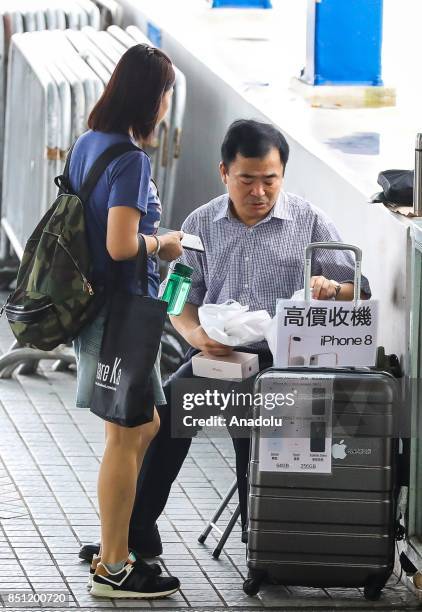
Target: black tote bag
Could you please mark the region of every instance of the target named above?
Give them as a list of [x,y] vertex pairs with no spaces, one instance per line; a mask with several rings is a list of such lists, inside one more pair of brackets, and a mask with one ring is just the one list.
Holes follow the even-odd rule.
[[148,297],[147,255],[144,237],[139,236],[139,250],[137,258],[135,275],[143,295],[136,295],[125,292],[117,292],[110,297],[103,336],[94,389],[90,411],[105,420],[126,427],[133,427],[149,422],[153,419],[154,397],[151,376],[159,348],[167,311],[167,303],[161,300]]

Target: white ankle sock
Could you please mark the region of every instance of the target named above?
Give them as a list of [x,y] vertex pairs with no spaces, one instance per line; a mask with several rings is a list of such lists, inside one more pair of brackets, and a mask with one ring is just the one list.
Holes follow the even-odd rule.
[[116,574],[120,572],[124,567],[126,563],[127,559],[125,559],[121,561],[116,563],[102,563],[110,574]]

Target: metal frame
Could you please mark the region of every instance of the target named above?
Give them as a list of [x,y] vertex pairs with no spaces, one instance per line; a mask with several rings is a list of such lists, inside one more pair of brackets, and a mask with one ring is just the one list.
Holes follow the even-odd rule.
[[[25,33],[14,37],[8,71],[13,71],[13,79],[9,79],[7,95],[5,142],[4,184],[2,214],[2,225],[17,255],[21,258],[25,227],[33,229],[42,210],[24,210],[24,206],[16,206],[16,202],[25,202],[25,194],[35,193],[41,207],[46,198],[47,173],[48,167],[44,161],[45,147],[48,140],[49,129],[55,129],[58,121],[58,91],[46,69],[42,70],[42,63],[36,51],[32,50],[29,59],[26,54],[27,42]],[[9,351],[0,358],[0,377],[8,377],[17,366],[24,364],[27,372],[33,371],[38,363],[32,358],[40,353],[29,349],[17,349],[14,344]],[[37,122],[32,122],[30,112],[19,113],[19,100],[22,100],[22,86],[32,104],[36,105],[38,111]],[[24,172],[16,179],[14,175],[16,168],[23,168]],[[20,144],[24,139],[26,146],[22,148]],[[47,120],[50,112],[50,121]]]
[[52,32],[48,36],[49,41],[55,49],[55,58],[57,63],[57,67],[69,83],[71,95],[69,139],[62,144],[61,155],[62,162],[66,153],[69,148],[74,141],[85,130],[86,110],[85,96],[83,84],[77,76],[77,72],[73,68],[63,51],[63,36]]
[[408,362],[410,379],[408,392],[411,400],[411,451],[408,512],[408,539],[406,549],[406,554],[416,566],[421,567],[422,559],[422,534],[418,532],[422,522],[417,520],[417,503],[420,499],[418,484],[421,478],[421,468],[422,442],[420,435],[422,416],[420,403],[422,391],[421,375],[422,369],[421,315],[422,297],[422,227],[413,229],[411,239],[412,258],[411,269],[412,286],[411,307],[409,357]]
[[109,78],[109,73],[97,56],[97,54],[92,52],[92,48],[87,47],[86,37],[77,31],[70,30],[66,30],[65,34],[68,40],[81,57],[89,67],[98,77],[104,87],[107,83]]
[[[128,48],[133,45],[135,40],[128,32],[129,28],[125,30],[115,25],[107,27],[107,32],[122,45],[126,48]],[[145,36],[145,41],[149,41],[148,40]]]
[[126,50],[126,48],[104,31],[97,31],[90,27],[86,27],[81,30],[90,42],[93,45],[101,51],[106,59],[111,63],[111,72],[113,72],[115,67],[123,54]]
[[215,512],[208,523],[206,527],[199,537],[197,542],[204,544],[210,532],[214,530],[220,534],[220,538],[215,549],[212,551],[212,557],[218,559],[224,546],[234,527],[240,515],[240,505],[238,504],[227,525],[223,532],[220,530],[216,523],[226,508],[227,508],[230,501],[237,490],[237,480],[235,479],[224,497],[221,501]]
[[114,0],[92,0],[100,10],[100,22],[102,31],[112,24],[120,26],[123,20],[123,7],[119,3]]
[[93,43],[88,37],[85,32],[73,30],[66,30],[66,34],[70,41],[78,51],[82,58],[86,61],[94,59],[95,63],[91,66],[93,70],[97,72],[105,86],[106,85],[116,65],[104,54],[102,50]]
[[87,16],[87,22],[83,25],[87,26],[88,25],[95,28],[97,30],[101,28],[101,15],[100,11],[98,7],[95,3],[90,0],[76,0],[77,4],[81,6],[82,9],[86,12]]
[[[0,168],[3,168],[3,154],[5,143],[5,112],[7,95],[6,91],[9,48],[11,36],[15,33],[42,31],[49,29],[64,29],[68,27],[80,28],[89,25],[99,28],[101,23],[101,11],[104,7],[101,1],[95,3],[90,0],[3,0],[0,9]],[[0,265],[5,264],[11,251],[8,236],[2,230],[0,244]],[[4,279],[3,270],[0,266],[0,282]],[[63,84],[60,85],[63,94]],[[0,179],[0,189],[3,183]]]
[[[22,255],[23,245],[28,237],[30,229],[34,228],[46,202],[46,192],[47,170],[44,160],[46,146],[54,142],[49,135],[57,129],[59,108],[57,91],[46,69],[41,65],[36,50],[32,49],[29,55],[25,53],[26,45],[25,37],[29,35],[22,34],[14,36],[9,65],[9,73],[14,75],[9,80],[7,95],[5,136],[5,153],[3,179],[2,225],[6,232],[18,257]],[[32,119],[28,106],[19,112],[23,101],[22,90],[39,112],[36,123]],[[32,206],[24,212],[24,205],[29,193],[33,193],[40,205],[39,211]],[[18,181],[15,174],[19,168]],[[24,140],[26,147],[20,146]]]

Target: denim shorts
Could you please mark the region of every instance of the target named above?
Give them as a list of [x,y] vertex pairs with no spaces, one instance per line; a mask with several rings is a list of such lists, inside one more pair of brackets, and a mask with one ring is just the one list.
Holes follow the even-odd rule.
[[[103,309],[92,323],[85,327],[79,336],[74,339],[73,344],[76,356],[77,370],[77,383],[76,406],[79,408],[90,408],[90,405],[93,393],[104,328],[106,317],[105,311]],[[152,373],[152,381],[154,393],[155,406],[166,404],[166,399],[163,390],[161,380],[160,365],[161,349],[160,347]]]

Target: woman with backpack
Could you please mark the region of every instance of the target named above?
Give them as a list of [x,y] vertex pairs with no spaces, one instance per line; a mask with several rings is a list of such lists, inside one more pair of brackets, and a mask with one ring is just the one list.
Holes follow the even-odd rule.
[[[139,249],[146,247],[147,259],[148,297],[157,298],[159,283],[158,264],[155,255],[170,262],[182,254],[181,232],[173,232],[158,238],[156,234],[160,220],[161,206],[157,190],[151,178],[150,158],[140,149],[133,148],[113,159],[100,177],[84,206],[87,237],[92,259],[94,287],[103,287],[107,295],[118,291],[129,295],[138,294],[139,289],[135,279],[135,261]],[[98,479],[98,496],[101,524],[101,554],[94,559],[90,569],[91,595],[116,598],[130,597],[147,599],[169,596],[181,587],[176,577],[162,577],[160,565],[149,565],[128,551],[129,524],[136,491],[137,477],[147,448],[159,429],[159,416],[154,406],[165,403],[157,359],[151,375],[153,403],[139,401],[138,426],[124,426],[106,420],[106,442]],[[169,106],[175,78],[172,62],[161,50],[145,45],[135,45],[123,55],[102,95],[90,115],[88,125],[90,129],[78,139],[72,150],[69,168],[70,183],[77,194],[94,163],[106,150],[115,145],[148,142],[158,124],[164,117]],[[93,322],[73,341],[77,358],[77,407],[90,407],[107,313],[106,306]]]

